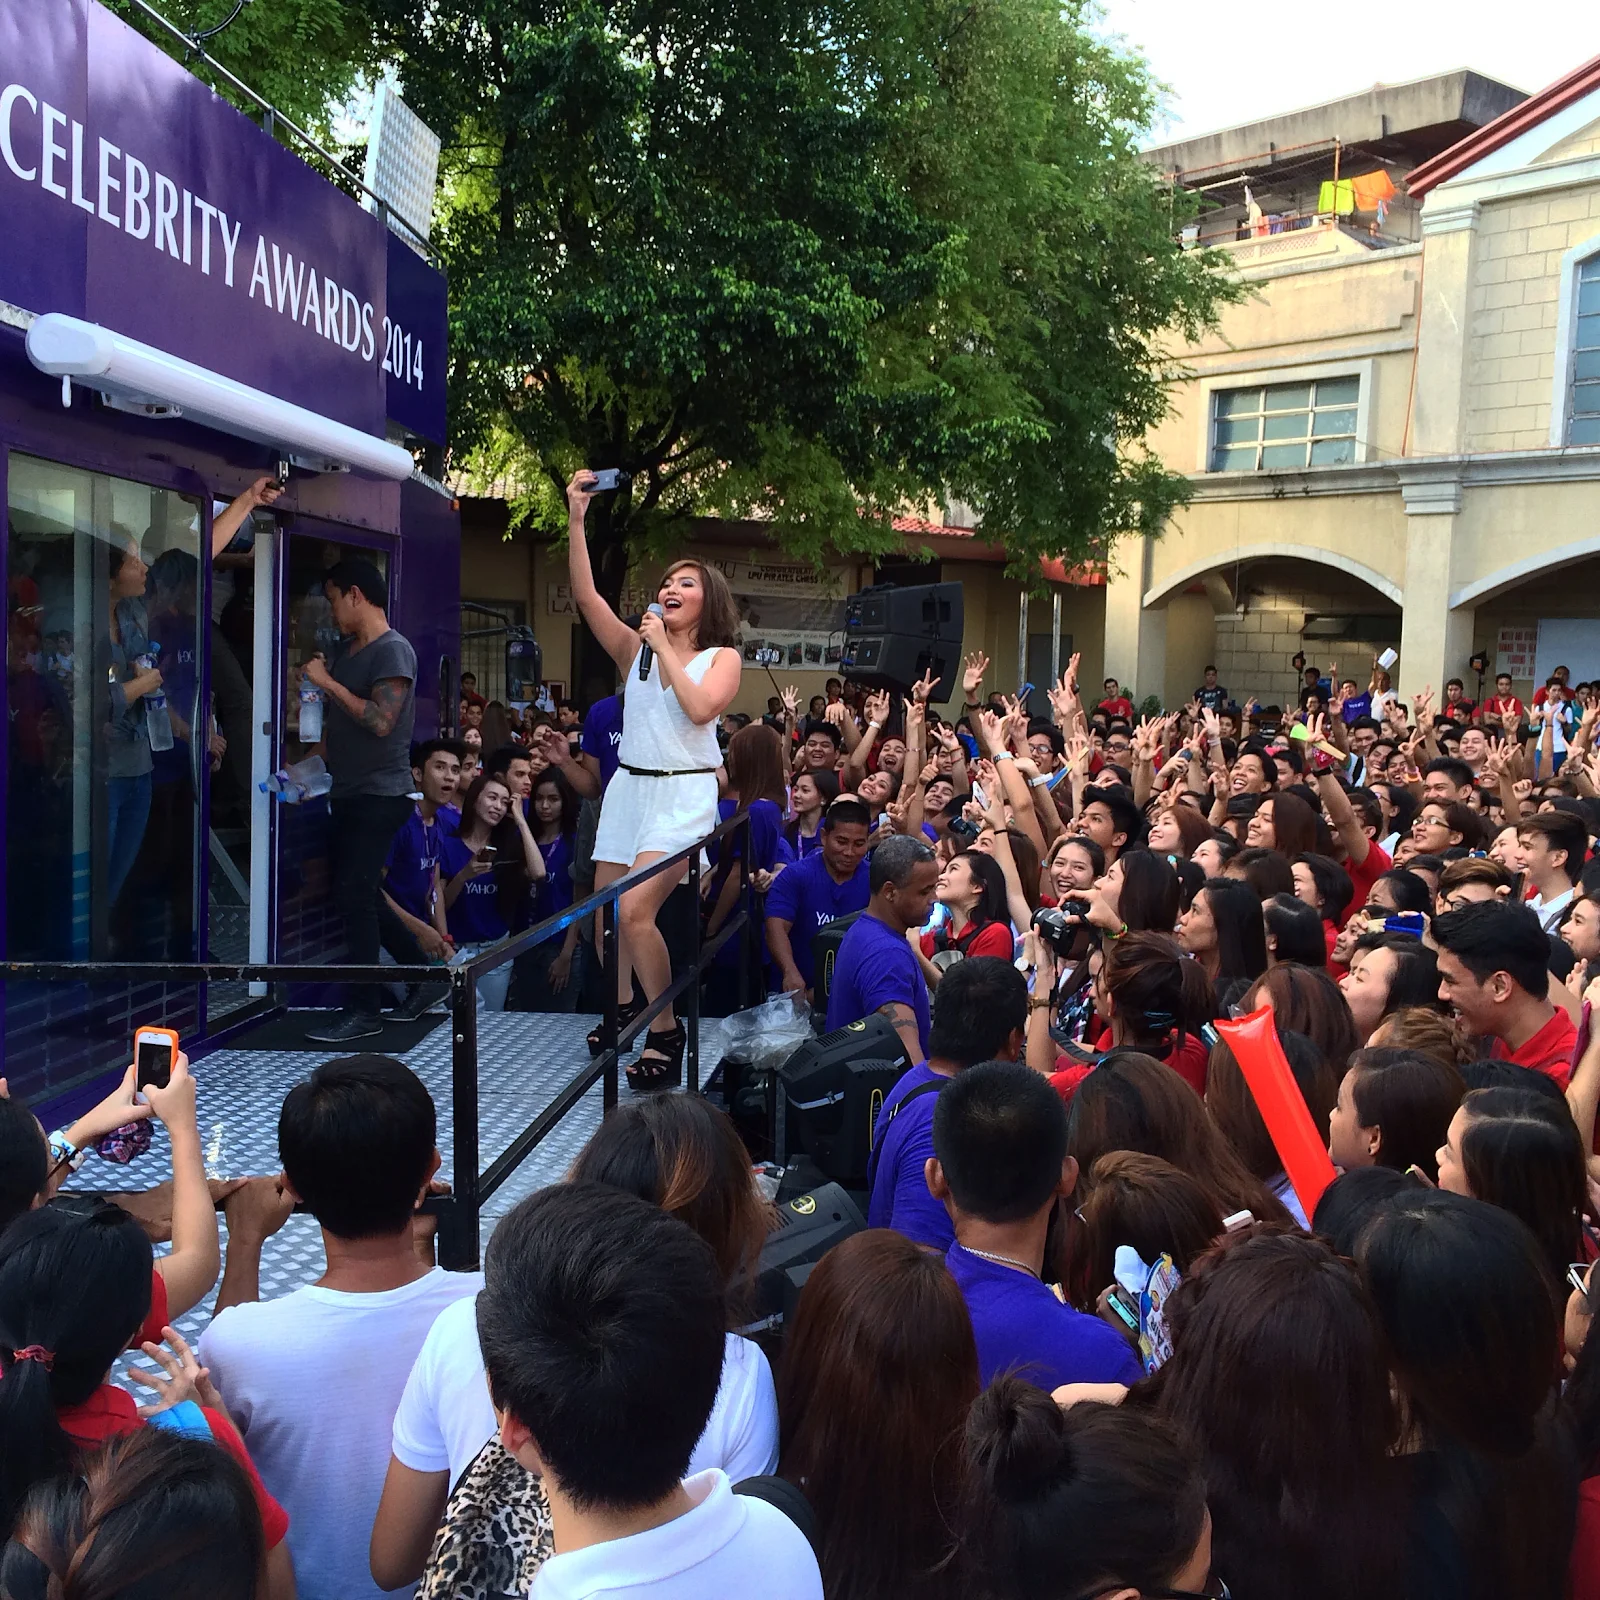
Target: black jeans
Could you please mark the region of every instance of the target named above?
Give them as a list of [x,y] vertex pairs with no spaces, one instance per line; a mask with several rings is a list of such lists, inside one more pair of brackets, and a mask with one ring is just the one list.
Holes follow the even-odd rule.
[[[408,796],[353,796],[330,799],[331,823],[329,849],[334,904],[344,919],[348,962],[357,965],[377,965],[383,943],[380,920],[380,890],[382,871],[395,835],[412,814],[414,803]],[[352,1009],[373,1014],[381,1009],[382,985],[350,984],[344,1002]]]

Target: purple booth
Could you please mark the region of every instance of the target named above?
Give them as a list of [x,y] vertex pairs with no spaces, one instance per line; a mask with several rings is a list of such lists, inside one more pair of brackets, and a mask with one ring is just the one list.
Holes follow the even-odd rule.
[[[459,520],[448,494],[414,467],[417,447],[445,441],[446,289],[444,277],[404,240],[154,46],[90,0],[0,0],[0,486],[7,617],[2,958],[12,962],[327,962],[342,950],[328,901],[325,802],[278,806],[258,785],[300,754],[293,668],[333,638],[320,575],[347,552],[374,558],[391,585],[390,617],[418,651],[418,738],[449,723],[459,641]],[[135,1021],[170,1025],[203,1049],[267,1004],[245,983],[11,981],[0,1003],[4,1072],[17,1094],[54,1095],[124,1059]],[[173,740],[130,739],[113,700],[113,615],[128,601],[142,608],[163,669]],[[253,479],[288,471],[286,494],[215,552],[212,520]]]

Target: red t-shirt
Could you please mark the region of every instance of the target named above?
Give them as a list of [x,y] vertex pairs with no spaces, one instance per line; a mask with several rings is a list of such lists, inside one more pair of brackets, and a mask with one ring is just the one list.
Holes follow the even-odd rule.
[[1526,708],[1517,696],[1502,697],[1495,695],[1486,699],[1483,705],[1483,712],[1486,717],[1503,718],[1506,713],[1514,713],[1519,719],[1525,714]]
[[[81,1405],[58,1408],[57,1417],[63,1430],[79,1445],[89,1447],[148,1425],[138,1414],[135,1399],[125,1391],[104,1384]],[[263,1485],[243,1442],[227,1417],[211,1408],[201,1407],[215,1441],[238,1461],[249,1477],[262,1518],[266,1545],[270,1549],[282,1542],[289,1528],[288,1515]]]
[[1368,853],[1364,861],[1358,864],[1351,858],[1347,858],[1344,864],[1354,886],[1354,892],[1342,921],[1347,921],[1350,915],[1364,906],[1377,878],[1392,868],[1393,862],[1388,853],[1374,841],[1369,841]]
[[1576,1026],[1565,1010],[1556,1006],[1551,1017],[1518,1051],[1509,1051],[1503,1040],[1495,1039],[1492,1051],[1493,1057],[1539,1071],[1552,1078],[1563,1091],[1568,1087],[1572,1068],[1572,1057],[1577,1037]]
[[1588,1477],[1579,1483],[1575,1533],[1568,1570],[1567,1600],[1600,1600],[1600,1477]]
[[1109,719],[1121,718],[1131,720],[1134,712],[1133,704],[1125,695],[1116,698],[1104,700],[1095,707],[1096,712],[1104,712]]
[[161,1343],[163,1338],[163,1330],[170,1320],[168,1291],[161,1273],[153,1266],[152,1271],[152,1289],[150,1310],[129,1349],[139,1349],[144,1342]]
[[[1015,942],[1008,923],[997,920],[983,924],[969,941],[947,939],[943,948],[960,948],[967,957],[994,956],[1010,961],[1014,954]],[[924,933],[921,938],[921,946],[924,956],[931,959],[938,947],[935,933]]]

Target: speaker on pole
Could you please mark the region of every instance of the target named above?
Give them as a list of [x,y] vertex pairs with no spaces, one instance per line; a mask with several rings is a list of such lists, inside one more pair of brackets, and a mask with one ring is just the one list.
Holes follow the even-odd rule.
[[964,623],[962,585],[953,582],[915,586],[877,585],[847,599],[841,672],[847,682],[905,693],[929,671],[936,679],[931,701],[947,705],[958,685]]

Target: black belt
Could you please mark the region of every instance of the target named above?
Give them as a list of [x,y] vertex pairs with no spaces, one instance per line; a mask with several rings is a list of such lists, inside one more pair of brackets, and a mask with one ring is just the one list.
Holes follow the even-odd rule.
[[637,768],[619,760],[619,767],[630,774],[655,778],[665,778],[695,775],[715,775],[719,768],[709,768],[666,770]]

